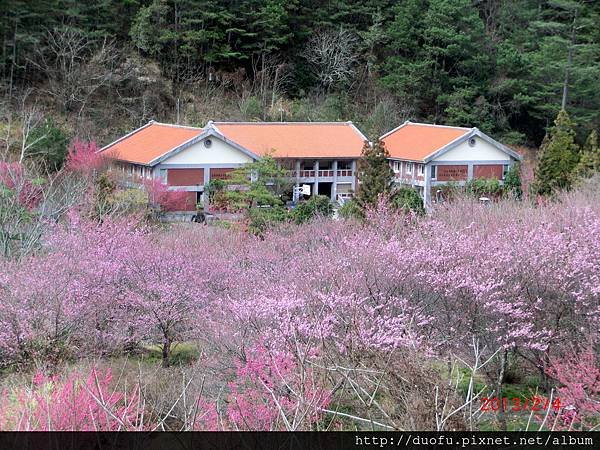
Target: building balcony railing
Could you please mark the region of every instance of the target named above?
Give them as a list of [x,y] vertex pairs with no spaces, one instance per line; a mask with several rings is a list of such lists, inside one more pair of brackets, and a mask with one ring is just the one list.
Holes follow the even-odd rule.
[[314,170],[302,170],[298,171],[294,170],[290,170],[289,172],[288,170],[288,176],[295,178],[298,176],[304,178],[314,178],[315,176],[316,171]]
[[[318,175],[319,178],[334,177],[336,171],[328,169],[326,170],[301,170],[299,171],[291,170],[287,172],[290,177],[294,178],[298,177],[303,178],[314,178]],[[351,177],[354,175],[353,170],[349,169],[344,169],[342,170],[337,170],[337,177]]]
[[333,177],[334,175],[334,171],[332,170],[326,169],[324,170],[319,170],[319,177]]

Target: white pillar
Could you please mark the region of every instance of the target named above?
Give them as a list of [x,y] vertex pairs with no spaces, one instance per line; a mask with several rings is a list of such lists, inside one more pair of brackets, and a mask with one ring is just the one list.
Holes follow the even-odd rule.
[[426,209],[430,206],[431,202],[431,163],[427,163],[424,167],[424,188],[423,197],[424,205]]
[[334,160],[332,164],[333,174],[333,182],[331,192],[331,200],[336,202],[337,198],[337,177],[338,161]]
[[205,166],[204,171],[204,201],[204,208],[207,212],[209,209],[210,203],[208,194],[206,191],[206,187],[210,180],[210,168]]
[[[296,178],[295,184],[296,190],[299,188],[300,184],[300,172],[301,164],[300,160],[296,160],[295,163],[295,170],[296,174],[295,178]],[[295,192],[293,196],[294,203],[295,201],[296,203],[299,199],[299,195]]]
[[315,174],[314,191],[313,195],[315,196],[318,195],[319,174],[319,162],[320,161],[316,160],[313,167]]

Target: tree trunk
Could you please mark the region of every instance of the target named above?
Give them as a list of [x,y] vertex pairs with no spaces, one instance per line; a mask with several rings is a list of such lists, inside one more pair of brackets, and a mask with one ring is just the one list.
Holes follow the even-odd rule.
[[565,75],[563,83],[563,91],[561,105],[561,109],[565,110],[566,108],[568,93],[569,78],[569,74],[572,64],[573,47],[575,43],[576,32],[576,28],[577,10],[576,10],[573,18],[570,43],[568,48],[567,63],[565,70]]
[[499,402],[498,415],[499,424],[502,431],[507,431],[507,425],[505,412],[503,407],[504,405],[502,397],[502,389],[505,376],[506,369],[507,363],[508,350],[505,350],[501,353],[500,368],[496,384],[496,396]]
[[549,356],[547,350],[541,358],[542,360],[539,368],[541,377],[541,382],[542,388],[546,393],[550,393],[550,380],[547,373],[547,369],[550,364]]
[[8,103],[6,104],[10,105],[12,98],[13,89],[14,81],[14,69],[16,65],[16,56],[17,38],[18,22],[18,18],[15,18],[15,23],[13,35],[13,41],[12,56],[10,68],[9,82]]
[[170,365],[171,343],[172,344],[171,340],[169,336],[165,336],[162,348],[162,367],[165,368],[169,367]]

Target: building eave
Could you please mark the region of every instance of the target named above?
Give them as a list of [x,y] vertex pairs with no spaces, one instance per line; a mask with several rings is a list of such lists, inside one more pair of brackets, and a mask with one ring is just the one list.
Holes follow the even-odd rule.
[[[97,151],[97,153],[100,153],[106,150],[107,150],[114,145],[126,139],[144,129],[156,123],[154,120],[150,120],[148,123],[134,130],[127,134],[108,144]],[[117,158],[111,158],[114,159],[119,159]]]
[[260,159],[260,157],[244,147],[233,141],[227,138],[213,127],[208,126],[202,133],[194,137],[156,158],[148,163],[151,166],[155,166],[172,157],[200,141],[208,137],[214,137],[228,144],[255,160]]
[[469,132],[457,138],[429,155],[423,159],[423,163],[428,163],[446,153],[462,143],[473,137],[478,137],[495,147],[499,150],[520,161],[522,160],[522,157],[517,153],[500,143],[490,137],[476,128],[472,128]]

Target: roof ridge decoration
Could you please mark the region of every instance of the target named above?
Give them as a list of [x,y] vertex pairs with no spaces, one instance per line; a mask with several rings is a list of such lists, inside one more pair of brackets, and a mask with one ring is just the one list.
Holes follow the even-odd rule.
[[222,135],[224,135],[223,134],[219,128],[218,128],[213,120],[209,120],[206,124],[205,126],[205,130],[213,130]]

